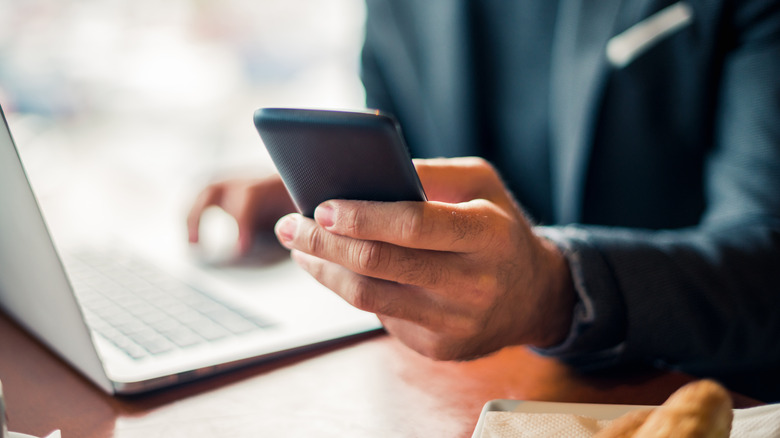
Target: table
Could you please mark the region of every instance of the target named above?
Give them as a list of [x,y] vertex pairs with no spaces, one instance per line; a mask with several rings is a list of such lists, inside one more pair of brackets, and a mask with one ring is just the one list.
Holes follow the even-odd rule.
[[[694,378],[684,374],[645,369],[584,376],[552,359],[541,357],[522,347],[508,348],[486,358],[465,362],[436,362],[420,356],[386,334],[380,332],[300,354],[252,366],[201,381],[140,396],[113,397],[101,392],[30,336],[0,312],[0,375],[7,401],[10,429],[40,437],[59,427],[65,437],[277,437],[470,437],[484,402],[500,398],[570,402],[641,404],[661,404],[672,392]],[[761,402],[733,393],[735,407],[753,407]]]

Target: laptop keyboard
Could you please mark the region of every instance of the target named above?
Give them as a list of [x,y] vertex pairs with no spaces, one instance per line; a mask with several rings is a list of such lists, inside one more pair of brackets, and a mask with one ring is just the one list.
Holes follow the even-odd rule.
[[177,350],[266,329],[274,325],[269,319],[232,306],[193,288],[151,264],[140,260],[101,254],[78,254],[67,259],[68,274],[85,315],[88,326],[95,332],[118,347],[135,360],[154,355],[166,354]]

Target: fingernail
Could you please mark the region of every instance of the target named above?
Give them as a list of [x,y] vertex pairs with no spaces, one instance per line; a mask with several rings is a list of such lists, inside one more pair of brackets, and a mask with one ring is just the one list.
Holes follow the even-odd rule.
[[285,216],[276,223],[275,231],[279,239],[284,243],[291,242],[294,238],[295,234],[297,230],[297,221],[294,216]]
[[318,206],[315,210],[314,215],[315,219],[322,227],[327,228],[334,226],[334,210],[330,203],[323,203]]

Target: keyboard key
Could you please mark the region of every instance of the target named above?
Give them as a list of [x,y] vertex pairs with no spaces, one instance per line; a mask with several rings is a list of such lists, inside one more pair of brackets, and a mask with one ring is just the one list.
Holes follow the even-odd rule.
[[191,326],[192,330],[196,333],[203,337],[207,340],[212,341],[216,340],[221,339],[230,335],[230,332],[221,326],[208,319],[204,319],[196,325]]
[[162,332],[168,339],[180,347],[186,348],[204,342],[203,338],[195,333],[193,331],[183,327]]

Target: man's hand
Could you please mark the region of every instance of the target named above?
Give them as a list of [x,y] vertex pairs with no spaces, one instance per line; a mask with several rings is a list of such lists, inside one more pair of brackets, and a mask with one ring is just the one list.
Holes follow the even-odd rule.
[[575,298],[566,261],[554,245],[536,236],[493,168],[483,160],[475,158],[420,160],[415,164],[430,201],[389,203],[337,200],[326,201],[317,208],[314,221],[293,213],[277,222],[276,233],[282,244],[291,249],[293,258],[319,281],[356,307],[377,314],[389,332],[420,353],[436,359],[467,359],[483,355],[512,344],[530,344],[545,348],[561,342],[569,331]]
[[282,216],[296,210],[279,176],[275,175],[262,179],[237,179],[220,182],[209,185],[200,193],[189,212],[187,220],[189,239],[190,243],[197,243],[199,239],[200,220],[203,213],[208,207],[215,206],[219,207],[235,218],[238,226],[238,249],[240,254],[245,254],[250,250],[254,236],[259,231],[272,229],[275,222]]

